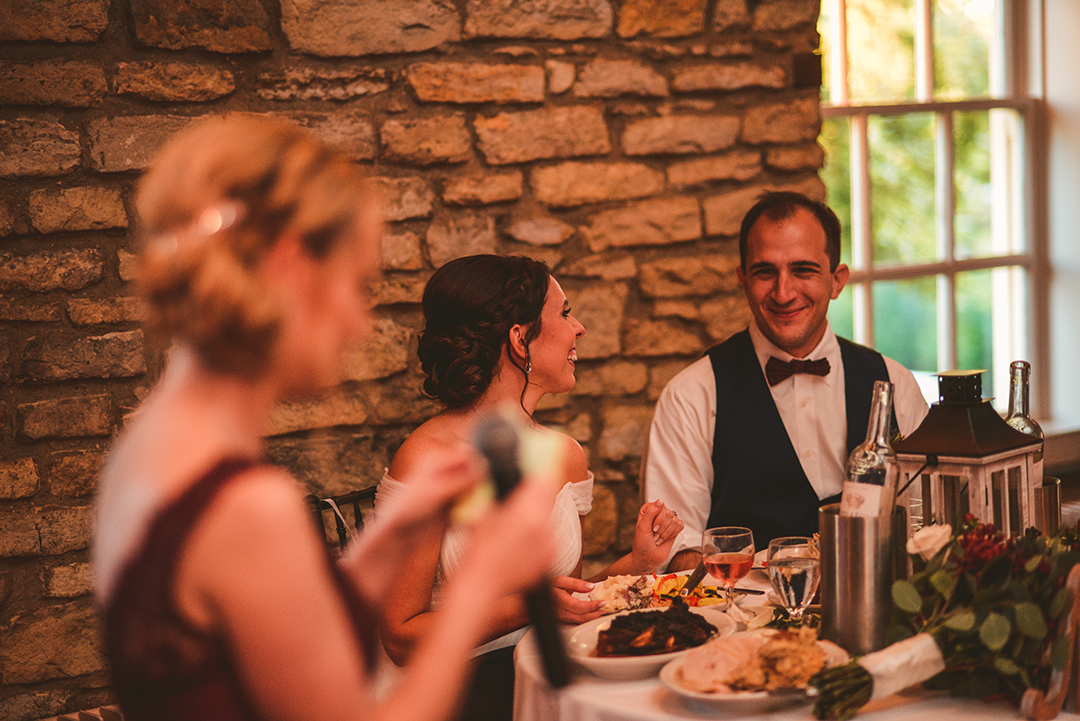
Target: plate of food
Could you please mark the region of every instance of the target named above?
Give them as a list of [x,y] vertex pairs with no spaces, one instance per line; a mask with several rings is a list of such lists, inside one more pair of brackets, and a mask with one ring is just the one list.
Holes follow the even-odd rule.
[[[574,593],[576,597],[586,600],[604,600],[604,611],[615,612],[628,610],[667,607],[671,605],[688,578],[688,572],[678,573],[611,576],[601,582],[596,583],[589,593]],[[723,589],[715,584],[702,582],[684,599],[687,605],[694,607],[724,604]]]
[[715,637],[734,633],[737,623],[718,607],[691,608],[684,605],[675,605],[664,609],[644,609],[624,611],[587,622],[572,629],[566,637],[567,655],[573,662],[604,678],[619,679],[644,678],[655,674],[665,664]]
[[670,691],[692,706],[705,706],[713,710],[722,709],[733,714],[756,713],[781,706],[810,701],[814,692],[806,685],[810,677],[820,669],[839,665],[849,660],[848,653],[831,642],[818,640],[815,630],[805,627],[797,630],[760,629],[715,638],[669,662],[661,669],[660,680]]

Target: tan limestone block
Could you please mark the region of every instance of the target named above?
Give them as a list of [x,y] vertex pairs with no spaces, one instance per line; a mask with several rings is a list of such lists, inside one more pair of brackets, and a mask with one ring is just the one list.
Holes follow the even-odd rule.
[[565,433],[579,442],[583,444],[589,442],[592,438],[592,415],[584,412],[573,416],[565,425],[564,428]]
[[472,214],[436,219],[429,227],[426,237],[429,255],[433,266],[437,268],[456,258],[476,254],[496,252],[496,237],[494,220],[490,217]]
[[272,412],[266,435],[273,436],[305,430],[347,425],[360,425],[368,421],[368,409],[363,399],[358,396],[346,393],[339,389],[324,397],[305,401],[287,401],[278,404]]
[[240,53],[272,50],[271,21],[261,3],[256,0],[231,0],[227,4],[214,0],[130,0],[130,10],[137,40],[140,44],[171,49],[197,48],[224,53]]
[[621,461],[640,457],[644,450],[653,408],[646,405],[619,404],[604,404],[602,430],[598,445],[599,454],[602,458],[612,461]]
[[763,191],[772,189],[765,186],[752,186],[706,198],[702,203],[705,220],[705,231],[708,236],[738,236],[742,220],[746,213],[754,204]]
[[20,287],[36,292],[45,292],[61,289],[72,291],[81,289],[99,281],[104,275],[104,262],[100,251],[93,249],[42,251],[24,255],[0,254],[0,291]]
[[21,374],[25,377],[36,380],[66,380],[84,378],[117,378],[134,376],[145,372],[144,340],[142,330],[135,330],[81,338],[54,335],[30,337],[27,341],[23,356]]
[[559,245],[574,235],[576,231],[574,227],[556,218],[549,216],[537,216],[515,220],[506,230],[509,236],[521,242],[536,246],[550,246]]
[[616,360],[595,367],[578,368],[576,372],[577,382],[573,390],[573,395],[596,396],[607,396],[630,395],[637,393],[644,389],[648,380],[648,368],[644,363],[631,361]]
[[375,318],[371,325],[371,331],[364,341],[345,355],[341,380],[351,380],[358,381],[384,378],[409,368],[412,356],[412,342],[416,334],[414,329],[401,325],[389,318]]
[[290,120],[319,137],[322,141],[346,154],[356,160],[369,160],[375,157],[378,143],[373,125],[370,120],[370,114],[363,112],[339,112],[329,113],[292,113],[272,114],[267,116]]
[[712,299],[702,304],[700,312],[705,322],[705,327],[710,339],[714,344],[722,342],[731,336],[747,327],[752,320],[752,315],[744,296],[740,294]]
[[287,69],[283,71],[269,71],[261,73],[258,78],[258,95],[263,98],[281,101],[309,100],[324,101],[344,101],[377,95],[390,89],[389,73],[384,69],[336,67],[332,70],[324,68],[301,67]]
[[425,63],[412,64],[405,70],[405,77],[418,99],[425,102],[469,103],[492,102],[496,103],[539,102],[544,101],[544,69],[537,65],[465,63]]
[[653,303],[652,318],[680,318],[686,320],[694,321],[699,320],[700,316],[699,302],[695,301],[676,299],[661,299]]
[[0,105],[35,105],[77,107],[90,107],[99,105],[108,91],[104,71],[100,64],[81,61],[41,60],[31,63],[14,63],[0,64]]
[[759,152],[739,150],[716,156],[708,156],[671,164],[667,172],[668,183],[674,188],[682,188],[722,180],[746,181],[761,173],[761,156]]
[[373,307],[404,304],[418,304],[421,300],[424,287],[427,281],[427,276],[406,275],[408,276],[383,277],[383,280],[373,285],[371,293],[371,302]]
[[691,296],[709,296],[717,294],[729,294],[741,292],[735,272],[740,262],[737,254],[708,254],[710,255],[666,258],[640,265],[639,285],[644,296],[655,298],[677,298]]
[[822,167],[824,160],[824,151],[816,142],[808,145],[773,148],[768,150],[765,155],[766,164],[770,167],[780,170],[787,171],[805,170],[809,169],[816,170]]
[[485,205],[519,199],[523,193],[523,174],[519,171],[487,173],[451,177],[447,180],[442,197],[447,204],[468,206]]
[[598,252],[609,248],[669,244],[697,239],[702,235],[699,204],[695,198],[675,197],[648,200],[630,204],[619,208],[598,213],[592,217],[590,224],[581,230],[592,252]]
[[202,102],[226,96],[236,90],[233,73],[210,65],[184,62],[120,62],[117,67],[114,83],[117,94],[132,95],[157,102]]
[[803,140],[807,141],[816,139],[820,132],[821,122],[818,97],[814,96],[787,103],[780,103],[755,106],[748,109],[744,118],[741,139],[751,145],[770,143],[791,143]]
[[683,37],[703,32],[705,22],[705,0],[623,0],[619,9],[617,27],[617,34],[621,37],[625,38],[643,35],[658,37]]
[[815,27],[820,13],[820,0],[767,0],[757,5],[754,11],[753,22],[753,29],[761,31],[785,31],[794,29],[800,26]]
[[135,297],[116,297],[100,299],[77,298],[67,301],[66,308],[68,317],[74,326],[84,326],[102,324],[125,323],[139,322],[143,315],[141,302]]
[[41,554],[41,544],[38,528],[38,520],[36,511],[27,512],[26,508],[13,508],[9,507],[5,510],[0,509],[0,558],[35,556]]
[[629,290],[626,284],[603,282],[589,285],[569,293],[574,315],[585,328],[587,333],[577,342],[577,352],[579,359],[588,360],[607,358],[619,355],[622,349],[622,329]]
[[90,602],[74,602],[60,607],[48,606],[20,615],[5,627],[5,643],[0,646],[0,666],[5,684],[18,684],[35,683],[52,679],[74,678],[105,670],[106,666],[100,647],[98,616]]
[[676,90],[686,92],[709,90],[720,90],[727,91],[753,87],[760,87],[777,89],[786,87],[790,84],[788,67],[772,63],[743,61],[739,62],[717,62],[676,68],[673,73],[672,87]]
[[592,106],[559,106],[514,113],[503,112],[491,117],[478,117],[474,123],[479,141],[479,146],[488,162],[495,165],[525,162],[532,160],[606,154],[611,150],[606,123],[600,108]]
[[107,27],[110,0],[6,0],[0,4],[0,41],[52,41],[62,43],[80,43],[95,41]]
[[291,49],[296,52],[327,57],[355,57],[375,54],[420,52],[461,40],[461,25],[457,10],[451,0],[394,0],[390,2],[357,2],[353,0],[281,0],[281,25]]
[[166,115],[135,116],[102,117],[92,120],[88,124],[91,166],[96,170],[104,172],[119,172],[146,169],[160,148],[170,137],[190,124],[195,118]]
[[91,567],[89,563],[74,563],[44,568],[41,576],[46,595],[55,598],[71,598],[89,594],[91,590]]
[[557,95],[563,93],[572,86],[576,78],[576,68],[572,63],[556,60],[546,60],[545,65],[548,76],[548,88],[551,93]]
[[585,257],[561,269],[559,275],[568,276],[600,278],[608,281],[634,279],[638,274],[637,263],[633,256],[612,257],[607,254],[599,254]]
[[[419,391],[420,385],[420,374],[408,374],[376,383],[368,383],[363,386],[367,405],[371,410],[370,423],[380,425],[409,424],[415,426],[429,419],[442,409],[435,401],[424,398]],[[379,477],[385,465],[377,467]]]
[[34,322],[57,323],[63,319],[60,306],[54,302],[44,303],[39,303],[23,299],[15,301],[0,300],[0,320],[24,322]]
[[117,252],[118,262],[118,270],[121,280],[126,281],[130,281],[134,279],[138,261],[138,255],[122,249]]
[[553,207],[568,207],[614,200],[622,200],[646,197],[662,190],[664,186],[664,174],[639,163],[608,163],[566,162],[560,164],[537,168],[532,171],[531,182],[537,197],[542,202]]
[[585,65],[578,74],[577,80],[573,86],[573,95],[580,97],[603,97],[608,98],[629,95],[664,97],[669,95],[668,84],[664,77],[647,64],[641,62],[628,60],[609,60],[597,58]]
[[718,0],[714,13],[714,30],[721,31],[748,25],[751,20],[751,16],[747,0]]
[[593,489],[592,509],[582,520],[583,545],[582,550],[584,556],[593,555],[605,552],[613,546],[617,538],[618,507],[614,492],[602,483],[595,483]]
[[47,475],[49,489],[52,495],[60,498],[69,497],[73,498],[88,495],[94,490],[97,477],[104,463],[104,453],[98,450],[71,451],[56,452],[50,455],[50,468]]
[[128,219],[119,189],[96,186],[81,186],[56,190],[34,190],[29,195],[29,212],[31,225],[39,232],[46,234],[60,232],[128,227]]
[[429,184],[421,178],[395,178],[381,177],[373,179],[385,198],[384,214],[388,221],[398,221],[413,218],[430,217],[435,201],[435,193]]
[[568,40],[605,37],[611,34],[613,15],[610,0],[530,0],[523,2],[519,0],[467,0],[464,33],[465,38],[484,37],[502,37]]
[[423,266],[420,237],[415,233],[410,231],[396,232],[388,232],[383,233],[381,259],[383,270],[420,270]]
[[63,174],[77,167],[82,159],[78,133],[56,122],[22,119],[0,121],[0,177],[47,176]]
[[92,521],[92,506],[65,506],[51,505],[40,508],[38,512],[38,526],[41,539],[41,552],[46,555],[58,555],[69,551],[86,549],[90,545]]
[[71,438],[85,436],[108,436],[114,431],[112,398],[108,394],[62,397],[17,405],[18,436],[34,440],[45,438]]
[[0,237],[10,235],[15,229],[16,222],[13,207],[6,202],[0,202]]
[[384,150],[383,158],[389,161],[420,165],[427,165],[435,163],[457,163],[467,161],[471,155],[471,137],[463,115],[455,114],[450,116],[388,121],[381,128],[381,139]]
[[629,124],[622,135],[622,149],[629,155],[670,154],[696,154],[716,152],[731,147],[738,137],[740,122],[739,117],[709,114],[705,115],[676,115],[638,120]]
[[664,361],[650,367],[649,383],[647,390],[647,395],[650,400],[656,402],[665,386],[680,372],[690,365],[693,360],[678,360]]
[[687,329],[684,323],[667,319],[637,319],[629,323],[624,338],[625,351],[627,355],[638,357],[648,357],[699,354],[704,348],[698,335]]
[[39,478],[36,465],[33,458],[26,457],[17,460],[0,462],[0,498],[7,499],[26,498],[32,496],[38,490]]

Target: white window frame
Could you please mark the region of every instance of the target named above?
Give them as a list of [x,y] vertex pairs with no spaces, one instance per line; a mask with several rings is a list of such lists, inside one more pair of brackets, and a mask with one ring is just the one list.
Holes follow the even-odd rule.
[[[1033,361],[1036,379],[1046,377],[1045,348],[1036,289],[1044,287],[1046,262],[1039,262],[1039,243],[1035,242],[1030,213],[1032,180],[1031,135],[1038,116],[1037,101],[1027,95],[1024,61],[1028,53],[1024,3],[1007,0],[997,2],[997,31],[991,45],[990,97],[952,101],[935,100],[933,93],[932,0],[915,0],[915,100],[897,103],[877,104],[851,102],[848,82],[846,0],[823,0],[830,16],[830,102],[821,104],[822,118],[847,118],[850,122],[851,241],[852,255],[850,284],[853,292],[854,338],[859,343],[874,345],[873,289],[874,282],[934,277],[937,285],[937,355],[938,371],[957,367],[956,315],[956,274],[973,270],[1023,268],[1027,277],[1025,292],[1013,287],[1014,274],[1006,272],[992,274],[994,388],[983,390],[1003,402],[1007,399],[1008,374],[1004,371],[1013,359],[1024,357]],[[935,262],[873,264],[868,118],[933,113],[936,133],[935,173],[936,179],[937,255]],[[1013,110],[1020,119],[1018,124],[1004,123],[991,112],[992,240],[993,256],[962,258],[955,257],[955,204],[953,174],[953,116],[956,112],[997,110]],[[1047,406],[1037,391],[1032,404],[1036,416]]]

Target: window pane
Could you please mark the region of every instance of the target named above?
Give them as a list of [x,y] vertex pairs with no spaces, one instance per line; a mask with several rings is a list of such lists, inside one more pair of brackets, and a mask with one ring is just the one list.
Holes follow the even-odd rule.
[[960,369],[987,369],[982,378],[983,398],[991,397],[994,393],[993,330],[991,269],[958,273],[956,277],[956,318],[957,364]]
[[936,289],[935,276],[909,280],[875,282],[872,287],[872,294],[874,321],[874,347],[880,352],[898,361],[912,371],[937,372]]
[[935,70],[935,98],[950,100],[972,97],[984,97],[989,95],[989,41],[993,26],[994,0],[936,0],[933,5],[934,60]]
[[905,115],[869,118],[868,127],[872,213],[873,263],[917,263],[934,261],[937,257],[935,191],[935,159],[934,118],[932,113],[914,113]]
[[851,340],[855,337],[853,307],[853,292],[854,284],[849,283],[835,300],[831,301],[828,311],[828,316],[831,327],[836,334]]
[[841,250],[841,263],[851,264],[851,246],[852,240],[851,209],[850,156],[850,121],[846,118],[824,119],[819,140],[825,152],[825,163],[821,173],[821,177],[827,189],[827,203],[836,213],[841,223],[843,232]]
[[914,98],[914,27],[913,0],[847,0],[847,15],[850,94],[852,101],[873,102],[891,102]]
[[954,151],[955,225],[955,253],[958,258],[967,258],[992,254],[991,218],[991,192],[989,124],[989,112],[958,112],[953,115]]

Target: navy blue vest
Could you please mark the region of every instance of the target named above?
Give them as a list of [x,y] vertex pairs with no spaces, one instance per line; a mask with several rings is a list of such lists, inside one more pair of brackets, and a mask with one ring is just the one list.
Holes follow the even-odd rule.
[[[754,533],[755,547],[760,550],[773,538],[792,535],[808,536],[818,531],[818,507],[840,499],[834,497],[820,501],[805,474],[776,407],[751,341],[749,330],[744,330],[708,351],[716,379],[717,411],[712,459],[714,472],[712,507],[706,527],[733,525],[749,527]],[[890,380],[883,357],[875,351],[838,337],[844,369],[848,453],[864,440],[870,412],[873,385],[876,380]]]

